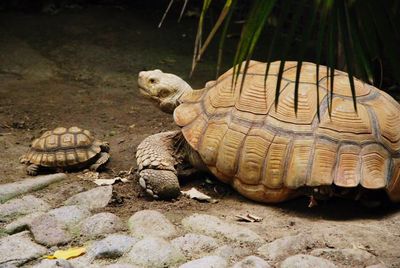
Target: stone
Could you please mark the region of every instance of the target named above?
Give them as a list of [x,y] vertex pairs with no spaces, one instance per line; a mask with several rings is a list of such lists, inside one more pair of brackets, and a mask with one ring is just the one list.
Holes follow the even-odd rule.
[[389,268],[387,266],[381,263],[377,263],[379,264],[370,265],[365,267],[366,268]]
[[194,255],[208,253],[215,249],[218,245],[218,241],[215,239],[211,237],[203,235],[190,233],[183,236],[176,238],[171,241],[172,245],[178,247],[185,255],[196,256]]
[[228,265],[227,261],[223,258],[219,256],[207,256],[202,258],[190,261],[178,267],[181,268],[223,268],[228,267]]
[[173,267],[177,264],[185,260],[184,256],[180,250],[164,239],[159,237],[146,237],[135,244],[127,255],[127,257],[132,263],[141,267],[153,267],[151,268]]
[[128,264],[112,264],[108,265],[103,267],[104,268],[140,268],[139,266]]
[[114,233],[123,229],[124,227],[122,222],[120,218],[114,214],[106,212],[102,213],[98,213],[86,219],[80,223],[80,233],[84,236],[89,237],[93,237],[102,236],[107,234]]
[[269,260],[280,260],[287,256],[299,253],[304,250],[309,246],[311,242],[308,236],[303,234],[300,234],[292,236],[288,236],[277,239],[258,248],[257,253],[265,257]]
[[246,248],[239,247],[235,247],[230,245],[224,245],[219,247],[212,253],[215,255],[217,255],[226,259],[233,259],[250,254],[251,254],[250,250]]
[[232,268],[271,268],[272,266],[267,262],[261,258],[256,256],[248,256],[241,261],[234,264]]
[[52,260],[48,259],[44,259],[38,264],[33,266],[33,268],[74,268],[71,263],[67,260],[59,259],[54,259]]
[[0,218],[5,218],[25,215],[30,214],[34,212],[46,211],[50,209],[50,205],[44,201],[32,195],[26,195],[21,198],[15,199],[10,200],[5,203],[0,205]]
[[130,231],[132,235],[139,238],[143,238],[147,236],[156,236],[164,238],[168,238],[176,235],[177,233],[175,226],[161,213],[157,211],[153,210],[141,210],[132,215],[128,220],[128,224]]
[[372,265],[378,263],[378,261],[376,257],[367,251],[355,248],[339,249],[325,248],[313,249],[310,254],[314,256],[320,257],[348,266],[361,266]]
[[138,241],[136,238],[130,236],[119,234],[112,234],[99,241],[94,242],[89,248],[86,255],[93,259],[102,258],[117,258],[121,256],[130,250],[134,244]]
[[234,241],[247,243],[252,244],[260,244],[264,242],[264,241],[259,235],[247,228],[240,225],[227,222],[220,219],[214,216],[203,214],[194,214],[190,216],[183,219],[182,222],[183,226],[188,230],[192,232],[199,233],[217,238],[223,238],[228,239]]
[[51,184],[62,180],[67,178],[67,175],[63,173],[56,173],[58,174],[53,174],[40,176],[36,176],[35,178],[30,177],[30,178],[23,179],[16,182],[5,184],[0,185],[0,203],[3,203],[8,200],[22,194],[33,191],[38,190],[47,186]]
[[336,268],[337,266],[333,263],[327,260],[322,258],[309,255],[299,254],[297,255],[291,256],[287,258],[278,265],[277,267],[282,268],[322,268],[320,267],[327,268]]
[[19,266],[29,261],[37,258],[42,256],[47,253],[47,249],[33,242],[30,237],[28,230],[20,233],[9,236],[4,237],[0,239],[0,267],[8,265],[15,265]]
[[66,200],[64,204],[67,205],[77,205],[86,207],[90,210],[106,207],[110,200],[111,200],[112,194],[112,186],[104,186],[100,187],[97,187],[85,192],[79,193],[73,196]]
[[53,217],[58,221],[64,224],[69,227],[73,226],[77,224],[84,219],[90,216],[91,212],[85,207],[75,206],[77,205],[73,205],[69,206],[64,206],[48,211],[47,214]]
[[29,226],[34,219],[45,214],[44,212],[34,212],[34,213],[23,216],[5,226],[5,231],[9,234],[13,234],[25,230],[29,229]]
[[72,238],[68,232],[66,226],[61,223],[51,216],[47,214],[37,217],[29,224],[29,228],[36,242],[49,247],[53,246],[62,245],[68,243]]

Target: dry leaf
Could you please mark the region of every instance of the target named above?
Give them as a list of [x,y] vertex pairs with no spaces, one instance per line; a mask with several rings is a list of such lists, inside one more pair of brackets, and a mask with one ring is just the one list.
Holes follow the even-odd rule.
[[235,217],[236,217],[238,221],[255,222],[259,222],[263,220],[263,218],[257,216],[252,214],[247,214],[245,215],[235,215]]
[[214,203],[217,201],[213,199],[209,196],[203,193],[202,193],[195,188],[194,187],[187,191],[181,191],[181,193],[185,196],[190,197],[188,198],[194,199],[200,201],[204,201]]
[[80,247],[76,248],[71,248],[64,250],[59,250],[55,251],[53,255],[47,256],[45,257],[48,259],[65,259],[65,260],[73,258],[78,257],[86,253],[86,248],[84,247]]
[[128,179],[119,177],[116,177],[112,179],[98,179],[94,180],[94,183],[100,186],[108,185],[112,185],[119,181],[120,181],[124,183],[128,182]]

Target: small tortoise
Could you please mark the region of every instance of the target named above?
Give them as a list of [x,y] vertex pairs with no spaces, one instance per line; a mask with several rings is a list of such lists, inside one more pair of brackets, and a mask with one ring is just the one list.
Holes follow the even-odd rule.
[[240,193],[250,199],[268,203],[276,203],[301,195],[307,195],[317,198],[328,198],[333,195],[343,195],[350,192],[352,198],[367,197],[385,191],[392,201],[400,202],[400,105],[390,95],[355,78],[357,112],[354,107],[347,73],[335,70],[332,107],[329,108],[330,99],[329,84],[326,67],[319,67],[319,92],[316,85],[316,65],[312,63],[302,64],[298,95],[298,109],[295,113],[295,82],[297,62],[286,62],[281,84],[278,107],[275,107],[275,91],[280,62],[272,62],[265,85],[264,75],[266,70],[266,63],[251,61],[242,87],[242,73],[236,86],[232,86],[233,69],[229,70],[214,81],[208,82],[203,90],[194,90],[179,77],[156,70],[140,72],[138,82],[141,92],[157,101],[162,111],[173,112],[174,120],[181,130],[156,134],[145,139],[138,147],[136,156],[139,169],[139,182],[154,198],[172,198],[179,195],[179,183],[177,179],[177,168],[181,163],[190,162],[195,168],[208,170],[221,181],[230,184]]
[[27,153],[20,158],[21,163],[27,164],[27,173],[32,176],[37,175],[39,169],[62,170],[71,170],[83,168],[89,165],[91,170],[96,170],[102,165],[106,163],[109,159],[109,144],[95,139],[88,130],[83,130],[78,127],[74,126],[69,128],[59,127],[51,131],[47,131],[39,138],[35,139]]

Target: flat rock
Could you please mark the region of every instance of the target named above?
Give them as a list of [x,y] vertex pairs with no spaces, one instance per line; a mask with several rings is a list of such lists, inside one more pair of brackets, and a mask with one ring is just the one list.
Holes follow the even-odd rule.
[[258,248],[257,253],[265,257],[269,260],[280,260],[287,256],[300,253],[307,248],[311,243],[309,236],[303,234],[299,234],[294,236],[288,236],[277,239]]
[[134,244],[138,241],[136,238],[130,236],[119,234],[112,234],[99,241],[94,242],[90,247],[86,255],[93,259],[100,258],[117,258],[121,256],[130,250]]
[[13,234],[25,230],[29,229],[29,226],[34,219],[45,214],[44,212],[34,212],[34,213],[23,216],[17,219],[5,226],[5,231],[9,234]]
[[164,239],[159,237],[148,237],[141,240],[134,245],[128,254],[127,257],[132,263],[141,267],[155,267],[153,268],[171,267],[185,260],[184,256],[180,250]]
[[20,216],[33,213],[33,212],[46,211],[50,209],[50,205],[44,201],[32,195],[27,195],[20,198],[10,200],[5,203],[0,205],[0,218],[5,218],[9,217]]
[[47,253],[47,249],[33,242],[30,237],[28,231],[26,231],[13,235],[4,237],[0,239],[0,267],[3,266],[8,267],[5,265],[15,265],[19,266],[29,261],[37,258],[42,256]]
[[153,210],[143,210],[137,212],[131,216],[128,222],[128,225],[132,235],[136,237],[141,238],[148,236],[155,236],[165,238],[171,237],[176,235],[177,233],[175,226],[161,213],[157,211]]
[[86,207],[90,210],[106,207],[110,200],[111,200],[112,194],[112,186],[103,186],[101,187],[97,187],[92,189],[75,195],[66,200],[64,204],[67,205],[77,205]]
[[273,266],[270,266],[268,262],[261,258],[256,256],[248,256],[239,262],[235,263],[232,268],[270,268]]
[[53,246],[65,244],[69,242],[72,238],[68,232],[66,226],[57,220],[53,217],[47,214],[37,217],[29,224],[29,228],[36,242],[50,247]]
[[8,200],[22,194],[33,191],[38,190],[47,186],[51,184],[62,180],[67,178],[67,175],[63,173],[54,174],[46,175],[27,178],[13,183],[3,184],[0,185],[0,203],[3,203]]
[[43,259],[40,263],[33,266],[33,268],[74,268],[71,263],[67,260],[59,259],[52,259],[54,260],[47,259]]
[[124,226],[120,218],[114,214],[106,212],[102,213],[98,213],[86,219],[80,223],[80,231],[82,235],[89,237],[103,236],[104,235],[114,233],[123,229]]
[[240,225],[227,222],[220,219],[214,216],[203,214],[194,214],[190,216],[183,219],[182,223],[185,228],[190,231],[207,235],[217,238],[224,238],[235,241],[248,243],[255,244],[260,244],[264,242],[264,241],[259,235],[247,228]]
[[186,255],[195,256],[199,254],[209,253],[213,250],[218,247],[218,241],[212,237],[199,234],[188,233],[190,234],[185,234],[184,236],[176,238],[171,241],[172,244],[177,247]]
[[231,246],[232,245],[225,245],[218,247],[213,253],[213,255],[217,255],[226,259],[236,259],[239,257],[251,254],[250,250],[247,248]]
[[367,251],[355,248],[340,249],[324,248],[314,249],[310,254],[314,256],[321,257],[335,262],[336,263],[340,263],[343,265],[355,267],[353,266],[363,266],[372,265],[378,263],[378,261],[376,257]]
[[70,206],[64,206],[48,211],[47,214],[53,217],[58,221],[70,227],[75,225],[84,219],[90,216],[91,212],[87,209],[89,208],[73,205]]
[[336,268],[337,266],[333,263],[328,260],[322,258],[309,255],[299,254],[287,258],[278,265],[277,267],[282,268],[330,268]]
[[135,265],[129,264],[125,264],[121,263],[123,264],[112,264],[105,266],[101,267],[104,268],[140,268],[140,267]]
[[228,267],[228,265],[227,261],[223,258],[219,256],[207,256],[202,258],[190,261],[178,267],[181,268],[223,268]]

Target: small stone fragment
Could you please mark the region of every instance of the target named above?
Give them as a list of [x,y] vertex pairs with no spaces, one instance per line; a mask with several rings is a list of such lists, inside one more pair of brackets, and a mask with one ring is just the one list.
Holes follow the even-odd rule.
[[91,237],[102,236],[107,234],[114,233],[123,229],[123,224],[120,218],[112,213],[105,212],[103,213],[99,213],[92,216],[84,220],[80,225],[81,234],[87,237]]
[[59,245],[66,244],[72,239],[67,230],[66,226],[59,222],[53,217],[47,214],[40,216],[35,218],[29,225],[30,230],[36,242],[49,247]]
[[125,235],[119,234],[112,234],[99,241],[94,242],[87,252],[87,256],[94,259],[99,258],[117,258],[121,256],[130,250],[134,244],[138,241],[136,238]]
[[218,245],[218,241],[215,239],[211,237],[203,235],[188,233],[190,234],[185,234],[184,236],[176,238],[171,241],[172,244],[177,247],[186,255],[194,256],[198,254],[208,253],[215,249]]
[[77,205],[86,207],[90,210],[106,207],[110,200],[111,200],[112,194],[112,186],[103,186],[101,187],[97,187],[88,191],[83,192],[75,195],[66,200],[64,204],[67,205]]
[[188,262],[178,267],[181,268],[223,268],[228,267],[228,265],[227,261],[223,258],[219,256],[207,256],[202,258],[191,261]]
[[337,266],[333,263],[325,259],[309,255],[299,254],[287,258],[278,265],[277,267],[282,268],[321,268],[319,267],[328,268],[336,268]]
[[241,261],[234,264],[232,268],[270,268],[273,266],[270,266],[268,262],[267,262],[261,258],[256,256],[248,256]]
[[61,222],[67,226],[72,226],[78,223],[91,215],[90,211],[85,207],[81,207],[74,205],[70,206],[64,206],[48,211],[47,214],[53,217],[58,221]]
[[16,216],[20,216],[28,214],[35,212],[46,211],[50,209],[50,205],[44,201],[31,195],[26,195],[21,198],[15,199],[10,200],[5,203],[0,205],[0,218],[4,218]]
[[181,251],[172,245],[164,239],[159,237],[147,237],[140,241],[135,244],[130,251],[127,256],[130,261],[134,264],[140,267],[158,268],[167,267],[173,267],[178,263],[182,262],[185,258]]
[[13,234],[19,232],[20,232],[29,228],[29,224],[37,217],[41,216],[45,214],[44,212],[34,212],[34,213],[23,216],[5,226],[5,231],[9,234]]
[[341,264],[347,266],[353,266],[357,265],[361,266],[370,265],[376,264],[378,261],[376,257],[367,251],[355,248],[353,249],[347,248],[349,249],[339,249],[323,248],[318,249],[314,249],[310,254],[314,256],[321,257]]
[[154,236],[166,238],[171,237],[176,235],[177,233],[175,226],[161,213],[157,211],[153,210],[142,210],[137,212],[129,218],[128,225],[132,235],[136,237],[141,238],[148,236]]

